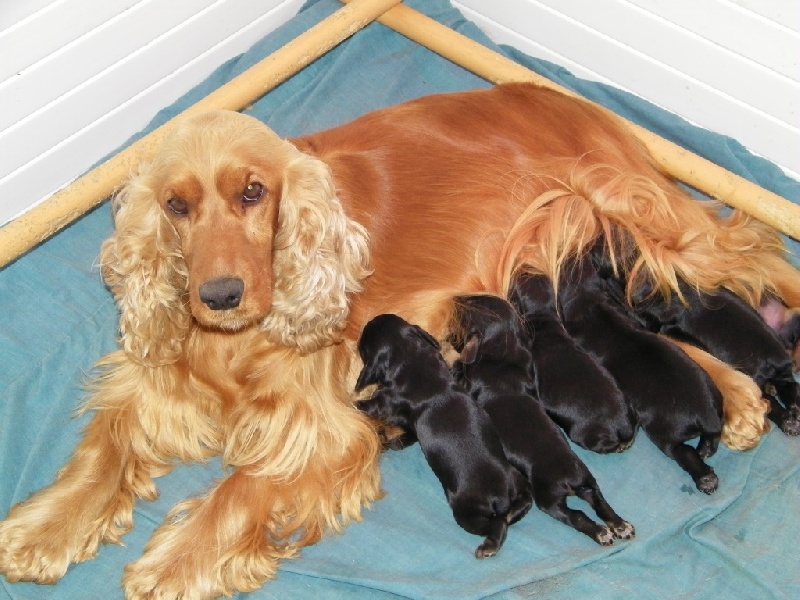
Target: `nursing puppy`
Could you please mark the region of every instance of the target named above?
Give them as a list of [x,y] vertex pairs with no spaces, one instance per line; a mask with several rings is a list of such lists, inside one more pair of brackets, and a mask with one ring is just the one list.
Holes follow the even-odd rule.
[[[711,494],[718,488],[718,476],[703,460],[717,451],[722,425],[722,396],[706,372],[675,345],[640,326],[626,310],[624,305],[609,295],[606,280],[597,272],[597,265],[606,259],[601,248],[596,246],[591,252],[566,269],[559,287],[559,299],[565,328],[583,348],[593,354],[612,375],[635,413],[639,424],[656,446],[690,474],[700,492]],[[696,449],[685,443],[699,436],[700,440]]]
[[[549,418],[540,404],[530,393],[532,383],[529,344],[523,324],[510,304],[496,296],[466,296],[457,299],[459,319],[461,358],[452,366],[457,379],[463,382],[479,406],[487,412],[498,431],[507,459],[531,481],[535,504],[547,514],[587,535],[602,545],[612,545],[614,538],[631,538],[634,534],[634,527],[619,517],[604,498],[594,478],[586,466],[571,449],[563,434]],[[569,508],[566,501],[569,496],[577,496],[589,503],[606,525],[598,524],[581,511]]]
[[633,440],[636,429],[634,419],[621,391],[613,378],[594,357],[582,350],[566,331],[558,314],[555,294],[550,279],[543,275],[521,274],[515,279],[508,298],[520,314],[533,340],[528,346],[531,351],[536,395],[548,414],[567,434],[572,441],[585,448],[600,453],[619,452],[628,448]]
[[754,379],[770,403],[769,417],[788,435],[800,435],[800,389],[793,375],[793,359],[780,335],[768,325],[755,309],[728,290],[721,289],[714,293],[702,293],[683,284],[681,289],[685,302],[673,294],[670,298],[654,295],[634,303],[635,311],[649,328],[674,338],[698,345],[717,358],[733,366]]
[[384,314],[374,318],[365,326],[358,343],[358,350],[364,364],[356,385],[357,392],[372,384],[378,385],[371,398],[358,403],[359,408],[372,418],[403,429],[407,432],[407,441],[418,440],[427,461],[441,482],[457,523],[468,532],[486,537],[474,552],[477,558],[495,555],[506,538],[508,526],[524,516],[532,504],[531,485],[506,459],[496,431],[486,413],[479,409],[461,386],[456,383],[441,355],[439,343],[425,331],[393,314]]

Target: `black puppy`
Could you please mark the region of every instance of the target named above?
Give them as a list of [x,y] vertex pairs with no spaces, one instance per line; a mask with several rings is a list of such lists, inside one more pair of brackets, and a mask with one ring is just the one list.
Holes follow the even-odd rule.
[[[458,299],[460,325],[463,332],[463,345],[457,342],[462,357],[452,366],[457,379],[464,382],[475,400],[489,415],[498,431],[508,460],[524,473],[532,483],[535,503],[541,510],[604,545],[613,543],[614,538],[631,538],[635,528],[618,516],[604,498],[594,478],[586,466],[572,450],[563,434],[547,415],[539,402],[529,392],[532,385],[531,360],[526,332],[520,319],[510,304],[496,296],[466,296]],[[569,496],[577,496],[588,502],[606,525],[598,524],[581,511],[569,508],[566,501]]]
[[[698,489],[710,495],[718,488],[718,476],[703,460],[717,452],[722,424],[722,396],[704,370],[672,343],[645,329],[629,314],[626,305],[609,294],[607,280],[596,269],[608,260],[599,244],[586,255],[565,268],[559,291],[562,318],[567,331],[586,350],[593,354],[614,378],[636,415],[639,424],[657,447],[691,475]],[[699,436],[700,440],[696,449],[685,442]]]
[[603,453],[624,451],[632,443],[636,429],[634,418],[615,380],[595,358],[581,349],[567,332],[558,314],[555,294],[550,279],[543,275],[522,274],[517,277],[509,293],[509,300],[519,312],[533,340],[530,345],[536,394],[548,414],[567,434],[574,443],[593,451]]
[[681,285],[685,303],[674,295],[667,299],[659,295],[646,296],[636,301],[640,294],[636,294],[634,303],[635,311],[650,329],[699,346],[720,360],[733,366],[754,379],[770,403],[769,417],[788,435],[800,435],[800,388],[794,378],[792,357],[778,333],[769,326],[756,310],[735,294],[725,289],[718,290],[713,293],[702,293],[686,285]]
[[356,385],[357,391],[373,383],[379,386],[370,398],[358,403],[359,408],[372,418],[400,427],[409,433],[407,441],[417,439],[430,466],[442,484],[457,523],[468,532],[486,537],[474,554],[479,558],[494,556],[506,538],[508,526],[523,517],[532,506],[531,484],[507,460],[497,433],[487,414],[476,406],[463,387],[457,384],[441,355],[439,343],[420,327],[408,323],[396,315],[384,314],[373,318],[363,330],[357,347],[364,364]]

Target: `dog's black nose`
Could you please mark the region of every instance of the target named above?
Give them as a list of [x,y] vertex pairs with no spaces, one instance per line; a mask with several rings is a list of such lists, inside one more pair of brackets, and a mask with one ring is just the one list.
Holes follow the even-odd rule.
[[207,305],[211,310],[225,310],[235,308],[239,305],[244,291],[244,283],[240,278],[232,277],[223,277],[207,281],[199,286],[199,296],[203,303]]

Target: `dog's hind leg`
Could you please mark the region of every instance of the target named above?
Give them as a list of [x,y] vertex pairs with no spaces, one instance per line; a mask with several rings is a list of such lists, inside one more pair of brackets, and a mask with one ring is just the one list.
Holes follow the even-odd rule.
[[714,455],[718,449],[720,438],[719,434],[702,434],[700,437],[697,448],[698,455],[704,460]]
[[656,445],[669,457],[676,461],[678,465],[686,471],[691,476],[699,490],[707,494],[711,494],[716,491],[719,483],[718,478],[713,469],[705,463],[696,449],[685,443],[660,444],[656,441]]
[[486,558],[496,555],[499,550],[502,546],[507,536],[508,524],[505,519],[499,518],[491,524],[491,531],[487,533],[485,539],[478,547],[475,551],[476,558]]
[[774,255],[762,259],[775,287],[777,293],[786,305],[790,308],[800,308],[800,271],[793,265],[782,257]]
[[622,519],[614,510],[606,500],[595,481],[576,490],[577,495],[591,505],[598,517],[604,521],[616,538],[625,539],[629,539],[635,537],[635,528],[628,522]]
[[770,404],[770,409],[767,416],[787,435],[800,435],[800,417],[797,410],[787,409],[780,403],[776,397],[770,394],[763,394]]
[[777,402],[774,398],[770,398],[771,409],[768,416],[788,435],[800,435],[800,386],[794,379],[792,373],[785,373],[779,379],[777,378],[771,382],[775,389],[777,395],[783,405],[784,410],[775,410]]
[[593,539],[598,543],[605,546],[613,544],[615,536],[611,529],[607,526],[598,524],[580,510],[572,509],[567,506],[565,495],[560,497],[543,499],[538,494],[536,500],[537,505],[541,510],[559,521],[570,526]]
[[761,388],[751,377],[723,362],[696,346],[667,336],[662,336],[679,347],[691,358],[704,369],[722,394],[723,421],[720,439],[730,448],[736,450],[747,450],[756,446],[764,434],[770,430],[767,415],[769,408],[767,401],[762,398]]

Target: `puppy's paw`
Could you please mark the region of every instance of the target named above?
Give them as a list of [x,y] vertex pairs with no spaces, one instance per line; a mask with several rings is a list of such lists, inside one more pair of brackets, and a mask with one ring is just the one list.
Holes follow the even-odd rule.
[[709,458],[715,454],[717,450],[717,447],[713,440],[708,439],[704,438],[699,444],[697,448],[697,452],[700,458],[704,460]]
[[604,546],[612,545],[615,539],[615,535],[610,528],[606,527],[600,527],[594,537],[595,541],[600,544]]
[[487,558],[491,557],[496,555],[499,549],[499,547],[495,541],[487,539],[480,545],[479,545],[475,551],[475,557],[480,559]]
[[632,539],[635,535],[635,529],[632,524],[626,521],[621,521],[620,523],[611,526],[611,530],[615,538],[622,539]]
[[800,435],[800,409],[793,407],[787,411],[781,420],[780,427],[783,432],[787,435],[794,436]]
[[719,481],[717,476],[714,472],[698,477],[695,481],[697,488],[702,492],[709,495],[713,493],[717,490]]

